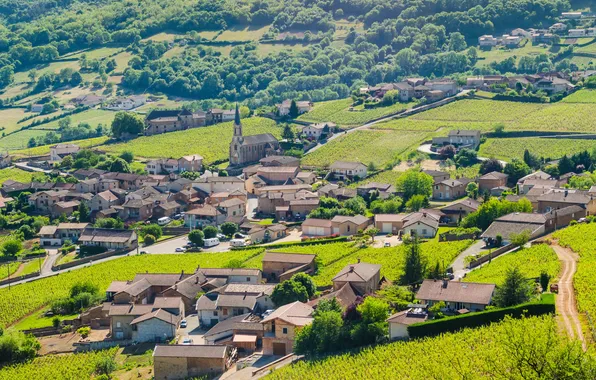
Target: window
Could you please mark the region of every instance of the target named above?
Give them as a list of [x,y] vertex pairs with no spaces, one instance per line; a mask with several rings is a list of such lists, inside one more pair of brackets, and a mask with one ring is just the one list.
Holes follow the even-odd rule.
[[250,277],[246,277],[246,281],[249,282],[250,282],[251,278],[250,280]]
[[282,332],[283,334],[287,334],[288,333],[288,329],[284,327],[283,329],[282,327]]
[[218,311],[213,311],[213,315],[216,316],[218,316]]
[[121,322],[117,322],[116,327],[119,328],[121,327]]

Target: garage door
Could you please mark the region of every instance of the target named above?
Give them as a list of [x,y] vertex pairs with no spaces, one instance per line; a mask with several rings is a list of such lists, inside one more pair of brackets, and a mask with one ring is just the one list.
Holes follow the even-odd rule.
[[286,344],[284,343],[275,343],[274,341],[273,346],[273,355],[284,356],[286,355]]
[[392,223],[383,223],[382,226],[382,232],[387,234],[392,233]]

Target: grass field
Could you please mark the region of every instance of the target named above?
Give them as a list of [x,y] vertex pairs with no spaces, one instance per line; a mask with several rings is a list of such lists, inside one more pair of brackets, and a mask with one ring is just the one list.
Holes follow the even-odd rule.
[[30,87],[30,83],[20,83],[22,84],[11,85],[10,87],[6,88],[2,94],[0,94],[0,99],[5,100],[22,94],[31,89]]
[[561,158],[564,154],[571,155],[586,150],[590,152],[596,147],[596,140],[582,139],[570,139],[560,138],[554,139],[548,138],[528,137],[518,138],[490,138],[480,146],[479,155],[485,157],[493,157],[507,161],[513,158],[523,159],[524,150],[527,149],[533,154],[539,157],[543,157],[551,160]]
[[15,167],[0,169],[0,185],[7,180],[12,180],[20,182],[30,182],[32,178],[33,173],[22,170]]
[[[138,157],[179,157],[190,154],[201,154],[207,163],[228,158],[229,145],[233,134],[233,122],[228,122],[211,126],[192,129],[188,130],[138,138],[125,143],[106,145],[101,148],[109,152],[118,153],[125,151],[131,151]],[[280,139],[282,128],[276,126],[275,122],[269,119],[261,118],[249,118],[242,121],[244,134],[245,136],[263,133],[271,133]]]
[[[51,145],[43,145],[32,148],[27,148],[19,150],[12,152],[13,154],[29,156],[37,156],[49,154]],[[90,138],[92,139],[78,140],[68,142],[70,143],[78,145],[83,148],[91,147],[101,145],[106,142],[109,138],[106,136],[100,136],[102,137]]]
[[10,151],[14,150],[18,150],[26,148],[28,142],[32,137],[36,138],[40,136],[44,136],[48,131],[44,131],[29,129],[31,130],[26,130],[20,131],[2,138],[0,138],[0,150],[6,150]]
[[52,72],[57,73],[64,68],[71,68],[78,72],[80,68],[78,61],[57,61],[47,64],[43,64],[37,65],[26,70],[16,72],[14,76],[14,83],[29,82],[28,74],[31,69],[34,68],[37,70],[37,76],[39,77],[43,74],[48,72]]
[[313,110],[298,117],[298,120],[310,122],[333,122],[343,127],[352,127],[362,125],[372,120],[386,116],[412,107],[417,103],[397,103],[391,106],[364,110],[362,106],[355,107],[351,112],[350,109],[352,102],[351,98],[337,100],[316,103]]
[[219,32],[220,31],[203,31],[199,32],[199,35],[204,38],[209,40],[213,40],[213,38],[215,38]]
[[[71,125],[75,126],[80,123],[83,122],[90,124],[92,127],[96,127],[99,124],[110,127],[116,112],[112,111],[97,109],[90,109],[83,112],[78,113],[68,116],[71,120]],[[59,122],[61,119],[53,121],[33,127],[33,129],[59,129]]]
[[77,53],[75,54],[67,55],[60,58],[65,58],[74,59],[72,58],[80,59],[84,54],[88,60],[98,59],[102,59],[122,51],[124,50],[122,48],[118,48],[102,47],[103,48],[94,49]]
[[557,277],[560,269],[560,263],[555,253],[552,248],[544,244],[540,244],[498,257],[483,266],[468,273],[464,279],[467,282],[476,282],[502,284],[505,280],[507,269],[514,267],[518,267],[522,274],[527,278],[538,278],[542,272],[548,273],[553,279]]
[[582,56],[572,55],[570,62],[576,64],[580,69],[584,69],[589,66],[593,66],[596,62],[596,58],[592,57],[588,57]]
[[0,127],[5,128],[1,131],[7,134],[20,129],[22,125],[18,124],[19,120],[26,116],[31,115],[30,113],[26,113],[24,108],[8,108],[0,110]]
[[580,89],[582,90],[577,91],[570,95],[562,99],[561,102],[568,103],[596,103],[596,90],[584,89]]
[[178,34],[166,32],[161,32],[154,35],[144,39],[141,41],[147,41],[152,40],[150,41],[160,42],[165,41],[172,42],[177,38],[185,36],[182,34]]
[[361,185],[373,182],[380,183],[394,184],[395,185],[400,176],[404,173],[400,171],[389,170],[385,170],[369,177],[361,181],[355,182],[347,186],[351,188],[356,188]]
[[519,62],[519,59],[523,56],[528,56],[532,57],[549,52],[547,48],[539,46],[533,46],[531,42],[529,41],[524,47],[520,48],[509,49],[504,47],[494,48],[489,51],[486,51],[478,49],[478,56],[480,59],[476,62],[476,67],[488,66],[492,62],[498,62],[513,57]]
[[182,102],[174,99],[170,99],[166,97],[163,97],[156,101],[148,102],[144,105],[134,110],[139,113],[147,113],[156,108],[179,108],[182,106]]
[[170,49],[163,54],[162,57],[163,58],[172,58],[181,55],[186,49],[186,47],[179,46],[175,46],[171,49]]
[[[257,41],[268,31],[270,26],[266,26],[257,29],[253,28],[238,29],[234,29],[224,30],[222,34],[218,36],[215,40],[218,41]],[[199,35],[203,35],[202,33]]]
[[304,50],[310,46],[307,44],[282,44],[278,43],[274,44],[264,43],[258,43],[256,50],[257,54],[261,56],[265,56],[272,53],[277,53],[281,51],[288,50],[295,51],[293,52]]
[[128,64],[128,63],[133,56],[132,53],[124,51],[124,52],[119,53],[112,58],[117,62],[116,71],[122,72],[123,70],[127,68]]
[[302,160],[302,165],[307,166],[326,167],[338,160],[355,161],[359,161],[367,165],[372,162],[378,166],[382,166],[393,160],[409,148],[419,143],[425,138],[425,134],[414,133],[406,134],[393,131],[359,130],[340,137],[329,142],[317,150],[304,156]]
[[579,47],[577,47],[574,49],[574,53],[583,53],[592,54],[596,55],[596,39],[592,39],[593,42],[588,45]]

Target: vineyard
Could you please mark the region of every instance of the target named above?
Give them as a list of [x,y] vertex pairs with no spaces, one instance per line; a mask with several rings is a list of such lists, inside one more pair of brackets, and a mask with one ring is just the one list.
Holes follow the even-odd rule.
[[554,234],[554,238],[558,239],[560,245],[571,249],[577,253],[580,257],[577,266],[577,271],[574,277],[574,286],[576,294],[579,312],[589,312],[592,316],[596,315],[596,279],[594,276],[596,269],[596,224],[591,223],[589,224],[580,224],[563,229],[558,231]]
[[596,103],[596,90],[583,89],[577,91],[561,100],[562,102],[567,103]]
[[558,275],[560,268],[560,264],[554,251],[547,245],[542,244],[526,248],[495,258],[489,263],[468,273],[464,279],[467,282],[476,282],[502,284],[504,282],[507,270],[512,267],[518,267],[523,275],[527,278],[538,278],[543,271],[548,273],[553,279]]
[[50,277],[27,283],[0,289],[0,326],[7,326],[22,318],[28,314],[41,308],[55,300],[67,295],[71,286],[79,281],[90,281],[99,287],[102,293],[113,280],[131,280],[135,274],[143,272],[174,273],[183,271],[192,272],[199,266],[204,267],[224,267],[233,260],[244,262],[262,251],[262,249],[254,249],[223,254],[213,253],[176,255],[175,259],[170,255],[145,255],[125,257]]
[[118,348],[113,348],[108,350],[76,354],[56,355],[50,355],[36,358],[30,362],[4,367],[0,370],[0,380],[37,379],[46,379],[75,380],[86,379],[91,378],[95,370],[96,364],[101,360],[107,357],[115,357]]
[[529,137],[519,138],[489,138],[480,146],[479,155],[485,157],[492,157],[504,160],[510,160],[513,158],[523,159],[525,148],[538,157],[543,157],[550,160],[560,158],[565,154],[569,156],[576,153],[586,150],[590,152],[596,145],[596,140],[584,139],[547,138]]
[[327,167],[337,160],[355,161],[359,161],[367,165],[372,162],[378,166],[382,166],[392,161],[409,148],[417,145],[425,138],[425,134],[411,133],[407,134],[389,131],[358,130],[330,141],[319,149],[309,154],[305,155],[302,161],[302,166]]
[[[36,156],[43,155],[49,155],[51,145],[44,145],[32,148],[28,148],[12,152],[13,154],[24,155]],[[90,139],[70,141],[69,143],[72,143],[78,145],[82,148],[93,147],[105,143],[109,139],[106,135],[101,137],[91,138]]]
[[[510,319],[485,327],[465,330],[428,339],[393,343],[365,348],[359,351],[325,357],[318,360],[304,360],[275,371],[266,378],[270,380],[305,380],[324,379],[328,380],[363,379],[374,380],[397,379],[479,379],[484,378],[518,380],[524,379],[591,378],[589,373],[594,373],[596,363],[592,353],[582,354],[581,345],[569,342],[567,338],[558,334],[556,321],[550,316],[514,320]],[[571,364],[575,358],[582,363],[577,365]]]
[[352,127],[362,125],[372,120],[396,113],[413,107],[416,103],[415,102],[407,103],[397,103],[393,105],[385,107],[379,107],[371,109],[365,109],[361,106],[354,107],[350,112],[352,98],[316,103],[313,110],[300,116],[298,120],[316,123],[325,122],[332,122],[344,127]]
[[361,185],[374,182],[379,183],[393,184],[394,186],[399,178],[404,172],[392,170],[385,170],[369,177],[363,180],[358,182],[354,182],[347,187],[356,188]]
[[13,167],[11,168],[0,169],[0,185],[8,180],[12,180],[22,182],[30,182],[32,179],[32,174],[34,173],[29,172]]
[[[151,136],[142,137],[123,143],[102,146],[101,149],[114,153],[121,153],[125,151],[131,151],[135,156],[151,158],[156,157],[179,157],[191,154],[201,154],[207,163],[228,159],[229,145],[233,135],[233,122],[228,122],[210,126]],[[269,119],[255,117],[242,120],[244,136],[266,133],[270,133],[280,139],[282,129],[276,126],[275,122]]]

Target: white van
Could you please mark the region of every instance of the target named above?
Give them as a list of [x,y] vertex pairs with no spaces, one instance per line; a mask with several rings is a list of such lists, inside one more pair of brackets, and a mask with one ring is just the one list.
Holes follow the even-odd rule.
[[204,247],[207,248],[217,246],[220,242],[218,238],[210,238],[208,239],[204,239]]
[[158,225],[162,226],[166,225],[171,222],[171,219],[168,217],[161,217],[163,218],[159,218],[157,222],[158,224]]
[[230,240],[230,246],[235,247],[243,247],[247,245],[246,241],[243,239],[234,239]]

